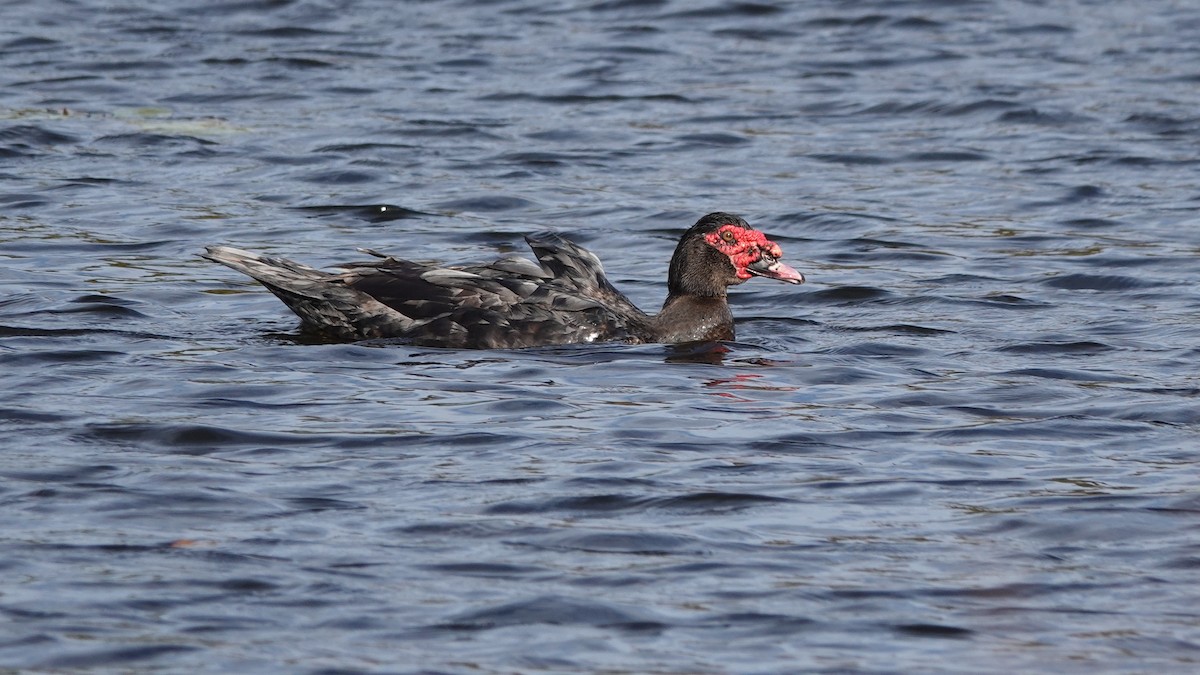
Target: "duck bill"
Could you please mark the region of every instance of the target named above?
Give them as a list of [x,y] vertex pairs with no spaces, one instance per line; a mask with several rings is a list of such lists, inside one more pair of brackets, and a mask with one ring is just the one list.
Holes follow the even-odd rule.
[[795,284],[804,283],[805,279],[802,273],[787,265],[771,257],[764,255],[746,267],[746,271],[754,275]]

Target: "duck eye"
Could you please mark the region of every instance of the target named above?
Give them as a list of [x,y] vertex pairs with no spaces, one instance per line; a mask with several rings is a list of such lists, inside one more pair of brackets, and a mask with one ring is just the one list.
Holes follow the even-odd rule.
[[736,241],[736,237],[732,231],[727,229],[721,232],[721,239],[726,243],[732,244]]

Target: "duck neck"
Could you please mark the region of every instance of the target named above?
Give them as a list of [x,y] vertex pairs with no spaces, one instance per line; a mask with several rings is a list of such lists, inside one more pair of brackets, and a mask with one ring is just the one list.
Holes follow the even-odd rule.
[[669,295],[659,313],[649,319],[657,342],[668,343],[678,343],[702,341],[734,340],[734,327],[733,318],[724,293],[718,296]]
[[726,289],[733,271],[727,257],[711,248],[698,237],[685,236],[678,245],[671,260],[668,275],[668,295],[659,314],[649,318],[650,330],[656,342],[675,343],[699,341],[732,340],[734,336],[733,318],[727,302]]

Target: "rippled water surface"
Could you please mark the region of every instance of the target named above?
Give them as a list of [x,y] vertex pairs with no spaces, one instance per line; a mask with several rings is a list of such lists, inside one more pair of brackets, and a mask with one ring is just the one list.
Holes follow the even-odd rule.
[[[623,672],[636,673],[931,672],[1194,672],[1200,657],[1200,297],[1196,289],[1200,228],[1200,7],[1188,2],[911,1],[694,3],[676,0],[138,3],[0,3],[0,668],[192,672]],[[810,283],[796,287],[756,280],[735,290],[738,343],[680,348],[609,345],[486,353],[388,344],[316,344],[297,335],[295,318],[262,287],[197,257],[205,244],[228,243],[329,267],[367,246],[425,260],[470,261],[523,252],[522,233],[554,228],[597,251],[615,284],[648,309],[662,302],[666,262],[681,230],[710,210],[739,212],[778,241]]]

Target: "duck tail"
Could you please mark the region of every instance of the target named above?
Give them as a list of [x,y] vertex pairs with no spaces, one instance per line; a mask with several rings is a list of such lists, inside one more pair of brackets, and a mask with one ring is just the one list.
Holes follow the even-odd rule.
[[301,318],[304,328],[319,333],[345,339],[378,337],[380,323],[388,321],[404,324],[411,323],[411,319],[380,303],[370,296],[347,285],[343,275],[328,273],[284,258],[264,255],[226,246],[209,246],[201,257],[229,267],[254,279],[264,286]]

